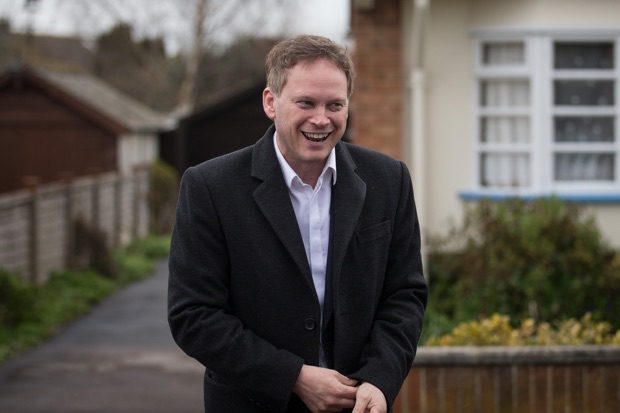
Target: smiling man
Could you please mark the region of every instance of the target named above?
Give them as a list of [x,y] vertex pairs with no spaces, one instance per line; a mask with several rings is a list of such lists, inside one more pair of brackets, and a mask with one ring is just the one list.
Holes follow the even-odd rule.
[[273,124],[255,145],[188,169],[183,176],[171,246],[168,317],[174,338],[182,349],[205,366],[204,396],[205,412],[325,412],[388,413],[413,361],[422,327],[427,294],[420,257],[420,233],[409,172],[403,163],[373,151],[342,142],[355,75],[352,62],[345,49],[322,36],[301,36],[276,44],[266,59],[267,85],[263,93],[263,109]]

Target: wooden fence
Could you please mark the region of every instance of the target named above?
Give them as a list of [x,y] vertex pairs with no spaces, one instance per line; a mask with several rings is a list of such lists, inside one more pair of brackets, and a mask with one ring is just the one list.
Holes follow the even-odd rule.
[[148,170],[137,170],[131,175],[122,175],[111,173],[78,178],[60,183],[48,184],[39,186],[34,178],[30,180],[28,189],[0,195],[0,268],[19,273],[24,279],[34,283],[46,282],[51,273],[68,268],[72,262],[73,238],[76,220],[81,219],[86,223],[103,231],[106,235],[106,242],[111,248],[125,245],[135,239],[147,235],[149,230],[148,187]]
[[394,413],[616,413],[620,412],[620,346],[590,346],[507,347],[420,347],[414,365],[394,405]]

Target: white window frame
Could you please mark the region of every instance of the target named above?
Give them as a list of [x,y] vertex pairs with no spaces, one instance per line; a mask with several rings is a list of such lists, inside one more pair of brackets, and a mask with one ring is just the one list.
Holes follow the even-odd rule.
[[[474,167],[472,189],[480,194],[529,196],[555,193],[561,195],[604,195],[620,193],[620,30],[607,31],[549,30],[498,30],[474,30],[473,37],[473,53],[474,59],[473,76],[474,88],[473,101],[474,115],[472,138],[474,143],[473,160]],[[554,153],[560,149],[571,151],[599,151],[614,153],[614,181],[585,181],[563,182],[554,180]],[[555,42],[614,42],[614,59],[613,70],[556,70],[553,66]],[[554,141],[554,116],[559,115],[606,115],[614,117],[614,141],[610,143],[559,143]],[[507,153],[519,152],[528,154],[530,160],[529,177],[529,187],[491,187],[482,185],[481,155],[489,150]],[[554,83],[555,79],[610,79],[614,81],[614,105],[607,107],[554,106]],[[484,108],[481,104],[481,82],[487,79],[526,79],[529,83],[529,108]],[[484,115],[523,115],[529,117],[530,139],[528,143],[493,144],[481,142],[481,120]],[[483,63],[484,44],[522,42],[525,48],[524,61],[522,65],[486,67]]]

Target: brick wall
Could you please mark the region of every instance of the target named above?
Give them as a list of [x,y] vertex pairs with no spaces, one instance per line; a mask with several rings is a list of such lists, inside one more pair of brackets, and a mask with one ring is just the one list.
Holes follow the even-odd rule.
[[399,159],[403,158],[402,125],[402,101],[403,85],[402,80],[401,25],[400,0],[382,0],[374,2],[374,8],[369,11],[357,10],[353,1],[351,8],[351,34],[355,41],[354,59],[357,72],[357,76],[351,109],[351,139],[354,143],[377,150]]
[[394,413],[556,413],[612,413],[620,412],[620,346],[591,346],[578,347],[565,346],[555,347],[489,347],[471,348],[463,347],[429,348],[421,347],[413,367],[395,403]]

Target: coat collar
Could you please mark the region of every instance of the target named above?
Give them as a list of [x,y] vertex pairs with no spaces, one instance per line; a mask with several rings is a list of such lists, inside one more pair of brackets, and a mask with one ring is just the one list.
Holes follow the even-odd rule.
[[[272,125],[261,139],[254,145],[251,166],[252,176],[262,181],[255,190],[253,196],[259,208],[268,221],[287,250],[312,286],[312,277],[294,212],[283,176],[276,157],[273,141],[274,126]],[[366,184],[355,172],[356,166],[345,144],[341,142],[336,145],[336,159],[338,174],[338,179],[332,190],[332,213],[331,220],[333,227],[333,262],[334,285],[338,285],[338,279],[346,251],[349,245],[361,212],[366,192]],[[333,290],[337,293],[337,287]]]

